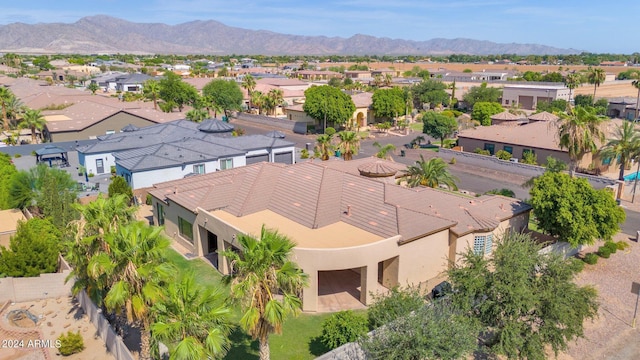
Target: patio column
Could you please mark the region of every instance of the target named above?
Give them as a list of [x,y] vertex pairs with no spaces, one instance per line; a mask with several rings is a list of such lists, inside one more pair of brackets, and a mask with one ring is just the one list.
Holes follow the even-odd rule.
[[360,300],[363,304],[368,305],[372,302],[373,298],[371,292],[375,292],[377,288],[377,272],[378,266],[377,262],[360,268],[361,280]]
[[302,270],[308,275],[309,285],[303,289],[303,302],[302,307],[303,311],[307,311],[316,312],[318,308],[318,271],[316,270],[310,271]]

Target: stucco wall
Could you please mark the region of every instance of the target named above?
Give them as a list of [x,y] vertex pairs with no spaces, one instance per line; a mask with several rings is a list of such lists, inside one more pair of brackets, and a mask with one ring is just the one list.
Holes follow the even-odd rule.
[[150,187],[154,184],[166,181],[174,180],[183,178],[185,175],[193,173],[193,166],[197,164],[205,164],[205,173],[216,172],[219,168],[219,160],[215,160],[208,162],[187,163],[177,167],[136,172],[131,173],[131,188],[136,189]]
[[[195,225],[196,218],[196,214],[170,201],[166,204],[161,202],[164,208],[165,218],[164,231],[166,235],[188,250],[194,255],[198,256],[202,254],[202,250],[198,238],[197,229],[194,225],[193,243],[180,235],[178,225],[178,216]],[[156,211],[158,200],[154,198],[152,202],[153,208],[154,224],[158,225],[158,220]]]
[[60,132],[50,133],[53,142],[71,141],[78,140],[84,140],[104,135],[109,131],[119,132],[124,127],[129,124],[135,125],[140,128],[155,124],[157,123],[123,112],[118,112],[82,130],[76,131]]
[[449,231],[445,230],[400,246],[399,251],[400,258],[398,280],[401,285],[413,284],[417,284],[436,277],[448,269],[449,241]]

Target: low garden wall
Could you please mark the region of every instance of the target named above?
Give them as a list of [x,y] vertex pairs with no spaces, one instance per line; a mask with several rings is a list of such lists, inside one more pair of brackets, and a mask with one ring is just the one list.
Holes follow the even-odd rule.
[[42,299],[52,299],[62,297],[71,296],[71,288],[74,282],[70,281],[65,284],[65,280],[71,271],[69,265],[60,257],[59,273],[42,274],[36,277],[15,278],[11,277],[4,278],[0,278],[0,303],[7,301],[16,302],[36,301]]

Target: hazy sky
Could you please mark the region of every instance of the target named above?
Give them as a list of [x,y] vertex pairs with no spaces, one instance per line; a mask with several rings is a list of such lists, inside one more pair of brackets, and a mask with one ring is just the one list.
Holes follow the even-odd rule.
[[640,14],[640,0],[595,1],[591,0],[455,0],[444,1],[424,0],[348,0],[344,1],[288,0],[223,0],[68,0],[56,1],[48,0],[6,1],[0,13],[0,24],[19,23],[72,23],[85,16],[104,14],[134,22],[176,24],[198,20],[215,20],[230,26],[298,35],[318,35],[348,37],[357,34],[413,40],[428,40],[434,38],[466,38],[504,43],[531,43],[596,52],[627,53],[640,52],[640,42],[636,40],[640,27],[636,17]]

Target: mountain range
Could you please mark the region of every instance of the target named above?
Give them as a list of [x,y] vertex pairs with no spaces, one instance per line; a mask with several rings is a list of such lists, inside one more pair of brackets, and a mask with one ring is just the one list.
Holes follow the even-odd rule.
[[155,23],[136,23],[104,15],[83,17],[74,23],[42,23],[34,24],[14,23],[0,26],[0,52],[39,54],[72,53],[79,54],[108,54],[119,53],[142,54],[192,54],[215,55],[245,54],[250,55],[405,55],[438,55],[461,54],[481,55],[498,54],[541,55],[575,54],[581,52],[574,49],[563,49],[538,44],[500,43],[462,38],[452,39],[440,38],[422,41],[382,38],[359,34],[347,38],[337,37],[291,35],[262,30],[251,30],[228,26],[215,20],[195,21],[174,25]]

